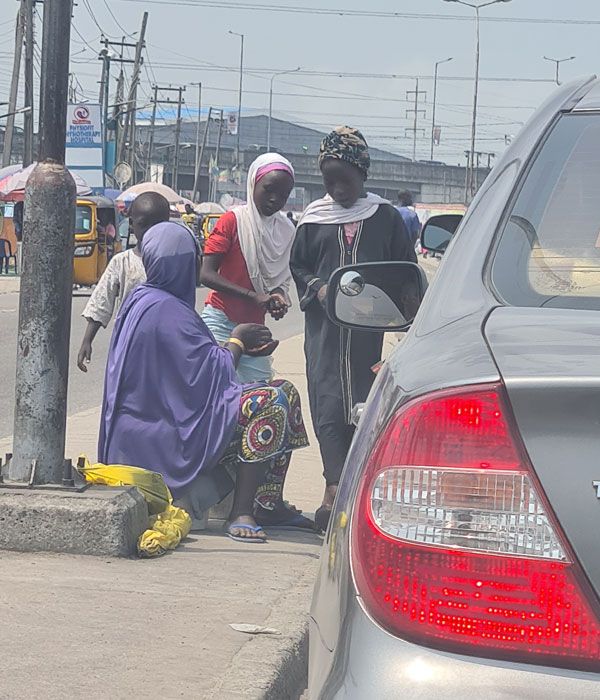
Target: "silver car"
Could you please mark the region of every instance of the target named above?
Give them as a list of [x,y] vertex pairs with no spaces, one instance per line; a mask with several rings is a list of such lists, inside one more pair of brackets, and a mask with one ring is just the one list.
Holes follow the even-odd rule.
[[310,700],[353,699],[600,698],[600,82],[595,78],[562,87],[538,110],[490,174],[446,249],[453,227],[433,219],[424,231],[424,247],[445,252],[439,271],[428,290],[418,266],[408,263],[356,265],[337,271],[329,283],[328,313],[336,322],[350,328],[401,330],[413,326],[381,370],[358,422],[326,538],[311,611],[309,682]]

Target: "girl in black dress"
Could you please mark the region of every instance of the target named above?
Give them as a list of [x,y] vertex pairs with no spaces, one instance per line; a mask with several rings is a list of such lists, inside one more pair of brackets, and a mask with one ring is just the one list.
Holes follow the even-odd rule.
[[323,461],[326,486],[322,504],[315,516],[317,527],[326,530],[344,463],[355,431],[351,423],[351,412],[354,404],[365,401],[375,378],[372,367],[381,360],[383,333],[345,330],[335,325],[327,318],[324,308],[328,280],[333,271],[341,266],[361,262],[390,261],[416,261],[415,251],[400,214],[390,203],[374,194],[366,193],[365,186],[370,160],[367,143],[359,130],[341,126],[326,137],[321,146],[319,162],[327,195],[308,206],[299,223],[290,261],[292,273],[298,289],[301,309],[305,312],[305,349],[311,414]]

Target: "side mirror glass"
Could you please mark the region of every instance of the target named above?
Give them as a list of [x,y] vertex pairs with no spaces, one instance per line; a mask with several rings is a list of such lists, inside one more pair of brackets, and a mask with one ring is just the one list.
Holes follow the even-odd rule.
[[427,286],[426,276],[417,264],[406,262],[382,262],[380,263],[365,263],[344,267],[335,271],[329,281],[327,296],[327,313],[334,323],[349,328],[378,331],[404,331],[408,329],[415,317]]
[[422,247],[429,251],[439,253],[444,253],[446,249],[463,218],[461,214],[445,214],[431,217],[424,226],[421,235],[421,243]]

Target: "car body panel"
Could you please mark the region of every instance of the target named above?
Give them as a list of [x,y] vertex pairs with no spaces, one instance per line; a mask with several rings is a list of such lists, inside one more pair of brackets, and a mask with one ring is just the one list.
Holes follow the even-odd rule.
[[[427,392],[458,386],[500,381],[500,372],[505,373],[511,404],[523,433],[526,448],[545,488],[549,488],[561,511],[569,509],[569,499],[551,490],[561,488],[561,479],[552,472],[566,460],[556,457],[553,468],[542,467],[548,453],[542,442],[544,422],[532,415],[535,406],[539,409],[542,393],[531,403],[519,386],[528,380],[518,371],[533,371],[537,353],[545,354],[546,378],[540,376],[539,385],[550,386],[550,336],[540,337],[535,350],[526,355],[536,341],[535,332],[528,333],[529,346],[521,345],[524,365],[520,366],[509,346],[517,340],[505,321],[503,301],[495,294],[487,273],[495,242],[520,183],[541,143],[561,112],[572,110],[592,88],[598,91],[600,83],[591,79],[562,86],[539,108],[488,176],[460,225],[423,300],[411,330],[380,371],[365,407],[344,469],[325,542],[311,610],[309,693],[312,700],[339,698],[480,698],[536,698],[599,697],[600,675],[449,654],[408,643],[383,631],[361,608],[353,580],[349,536],[361,473],[377,436],[401,404]],[[579,503],[593,510],[590,517],[595,533],[600,510],[592,485],[594,435],[593,408],[598,403],[593,401],[574,412],[575,425],[584,428],[586,445],[585,463],[577,482],[586,490]],[[588,335],[580,328],[561,326],[556,337],[578,351],[577,358],[588,364],[581,370],[595,377],[600,370],[596,348],[590,349],[599,331]],[[592,533],[573,534],[576,525],[567,519],[568,538],[579,553],[590,547]],[[596,562],[585,567],[590,580],[599,581]],[[408,669],[418,667],[423,660],[423,679]],[[578,380],[574,369],[570,376],[574,386]],[[543,313],[561,313],[546,308]],[[600,479],[600,464],[594,477]]]
[[505,385],[522,439],[542,486],[565,533],[597,593],[600,593],[600,557],[598,553],[598,534],[600,530],[600,503],[592,482],[600,479],[600,311],[517,308],[497,308],[490,316],[485,327],[485,334]]
[[[310,700],[366,700],[396,700],[403,697],[412,700],[432,700],[440,698],[447,700],[548,700],[563,700],[575,698],[579,700],[597,700],[599,692],[597,674],[479,658],[438,651],[395,638],[384,631],[365,613],[358,597],[352,597],[347,600],[342,636],[334,654],[312,644],[316,631],[311,620],[311,672],[328,667],[332,669],[318,694],[309,692]],[[309,683],[309,689],[314,689],[314,683]]]

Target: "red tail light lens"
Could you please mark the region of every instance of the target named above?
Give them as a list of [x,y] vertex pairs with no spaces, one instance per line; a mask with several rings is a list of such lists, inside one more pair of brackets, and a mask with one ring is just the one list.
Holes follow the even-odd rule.
[[352,525],[352,560],[356,585],[368,612],[388,631],[418,643],[466,653],[555,665],[599,669],[600,665],[600,622],[592,607],[587,585],[571,558],[563,536],[552,517],[500,395],[500,387],[488,386],[456,392],[441,392],[410,403],[400,409],[380,437],[365,472]]

